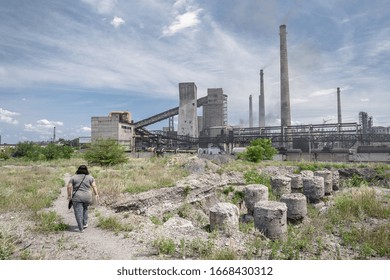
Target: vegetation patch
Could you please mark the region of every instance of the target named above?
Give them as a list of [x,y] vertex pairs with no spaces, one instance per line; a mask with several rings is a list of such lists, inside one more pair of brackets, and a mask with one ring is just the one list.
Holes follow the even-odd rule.
[[38,222],[36,228],[37,231],[46,233],[51,232],[65,231],[68,227],[68,225],[62,222],[62,218],[58,216],[56,212],[52,211],[49,212],[41,212],[38,216]]
[[103,217],[99,217],[97,226],[103,229],[115,232],[116,233],[118,233],[122,231],[127,232],[129,232],[133,230],[134,228],[133,226],[129,224],[125,224],[121,223],[117,217],[106,217],[108,218]]

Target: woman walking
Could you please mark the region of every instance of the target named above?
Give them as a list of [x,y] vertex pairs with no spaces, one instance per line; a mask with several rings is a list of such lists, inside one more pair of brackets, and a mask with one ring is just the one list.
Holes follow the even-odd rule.
[[77,170],[75,175],[71,177],[67,186],[67,192],[68,200],[72,200],[74,211],[75,216],[79,231],[84,233],[84,229],[88,227],[88,207],[92,201],[92,189],[98,201],[99,197],[95,180],[89,173],[88,169],[86,165],[81,165]]

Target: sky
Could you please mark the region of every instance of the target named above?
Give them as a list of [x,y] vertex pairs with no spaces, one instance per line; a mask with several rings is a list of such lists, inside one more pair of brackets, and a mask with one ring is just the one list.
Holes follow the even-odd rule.
[[[206,96],[208,88],[221,88],[228,97],[228,125],[249,126],[249,95],[253,96],[254,125],[257,126],[260,68],[264,70],[266,126],[280,126],[280,93],[279,26],[285,23],[287,30],[289,80],[292,124],[337,123],[337,87],[341,92],[342,122],[357,122],[360,110],[373,117],[374,126],[390,126],[390,75],[390,19],[389,0],[196,0],[0,0],[0,127],[1,143],[15,144],[26,141],[51,141],[55,126],[56,138],[71,139],[91,136],[91,116],[107,116],[112,111],[129,111],[136,122],[177,106],[179,102],[179,82],[195,82],[198,98]],[[146,128],[159,129],[168,125],[168,121],[163,121]]]

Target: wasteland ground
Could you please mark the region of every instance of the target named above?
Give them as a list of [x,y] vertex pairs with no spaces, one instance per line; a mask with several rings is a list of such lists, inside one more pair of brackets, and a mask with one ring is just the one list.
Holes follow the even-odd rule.
[[[310,230],[314,232],[322,219],[309,217],[299,224],[289,225],[290,237],[284,244],[269,240],[261,233],[253,228],[242,226],[240,231],[228,233],[210,232],[208,228],[208,208],[221,201],[232,200],[231,196],[245,189],[246,183],[242,172],[219,172],[219,163],[195,157],[188,157],[190,175],[177,182],[175,186],[136,194],[124,194],[118,201],[107,203],[94,203],[89,209],[89,226],[84,233],[78,232],[73,212],[67,208],[66,191],[65,184],[72,174],[63,174],[63,184],[60,194],[51,207],[40,211],[55,212],[68,227],[64,231],[44,233],[35,231],[35,221],[29,219],[25,212],[11,211],[0,214],[0,221],[3,232],[12,233],[14,245],[13,259],[78,260],[116,260],[191,259],[348,259],[362,258],[356,247],[346,244],[342,239],[339,231],[329,231],[321,233],[300,247],[287,242],[297,243],[300,239],[299,235]],[[335,197],[350,191],[350,189],[342,189],[318,205],[311,207],[316,216],[326,215],[328,209],[333,205]],[[383,186],[369,186],[380,198],[381,203],[390,207],[390,188]],[[294,166],[269,166],[258,170],[270,175],[292,173]],[[358,227],[373,228],[388,224],[390,219],[365,218]],[[102,228],[101,220],[111,218],[127,226],[126,230],[111,230]],[[380,256],[374,253],[363,255],[368,259],[388,259],[389,255]],[[244,218],[245,205],[238,204]],[[389,244],[388,240],[384,240],[384,245]],[[287,252],[292,249],[298,252]],[[232,191],[226,192],[227,187]],[[126,209],[124,205],[131,206]]]

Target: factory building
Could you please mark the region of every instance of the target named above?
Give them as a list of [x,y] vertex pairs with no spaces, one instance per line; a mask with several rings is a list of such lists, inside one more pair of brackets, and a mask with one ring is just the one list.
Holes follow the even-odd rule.
[[227,125],[227,95],[223,94],[223,88],[209,88],[207,92],[207,103],[203,105],[203,115],[202,119],[203,121],[203,125],[201,130],[201,135],[211,136],[213,128],[218,127],[222,127]]
[[91,141],[93,142],[100,139],[112,139],[125,146],[126,150],[131,150],[134,144],[133,141],[134,137],[134,126],[131,119],[131,113],[126,111],[114,111],[109,114],[109,116],[101,117],[91,117]]
[[194,82],[187,83],[179,83],[179,100],[178,125],[177,134],[181,136],[197,137],[199,136],[198,127],[197,104],[197,88]]

